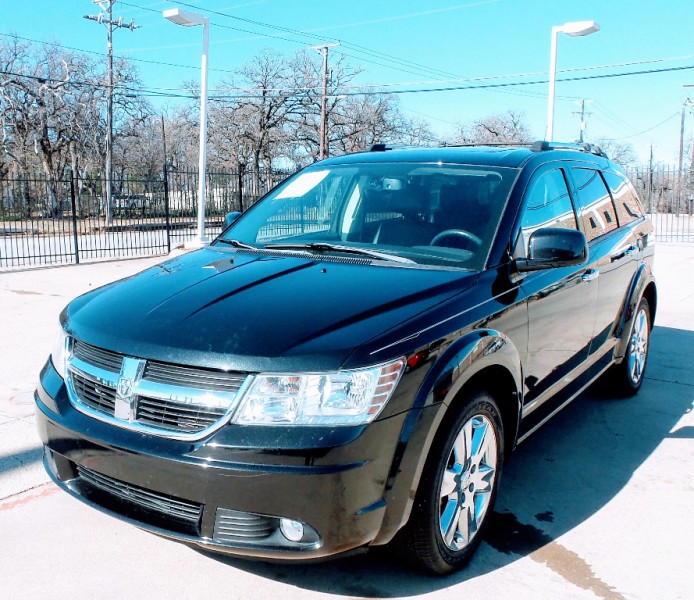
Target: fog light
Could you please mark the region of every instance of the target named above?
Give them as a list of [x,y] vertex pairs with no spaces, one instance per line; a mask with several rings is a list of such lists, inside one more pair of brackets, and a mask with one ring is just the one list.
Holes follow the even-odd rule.
[[304,535],[304,527],[302,523],[297,521],[285,518],[281,518],[280,521],[280,530],[286,539],[292,542],[297,542],[301,541]]

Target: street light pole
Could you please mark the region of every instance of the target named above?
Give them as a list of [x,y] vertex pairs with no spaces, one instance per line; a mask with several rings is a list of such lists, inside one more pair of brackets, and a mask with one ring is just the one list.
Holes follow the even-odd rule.
[[553,141],[554,110],[555,95],[557,38],[559,33],[563,33],[569,36],[573,37],[589,35],[600,30],[600,26],[594,21],[581,21],[579,22],[568,22],[559,26],[553,26],[551,32],[550,64],[549,69],[549,79],[548,102],[546,134],[545,139],[548,141]]
[[195,243],[200,246],[208,242],[205,231],[206,168],[207,154],[207,108],[208,103],[207,92],[209,41],[209,19],[197,13],[193,13],[182,9],[175,8],[163,11],[163,16],[167,19],[176,24],[188,27],[203,25],[203,43],[201,63],[200,119],[199,156],[198,203],[197,235]]

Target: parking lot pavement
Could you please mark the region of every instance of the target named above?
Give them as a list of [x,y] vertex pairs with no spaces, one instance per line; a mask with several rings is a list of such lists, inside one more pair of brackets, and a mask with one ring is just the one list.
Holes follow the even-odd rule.
[[518,448],[505,470],[492,529],[466,571],[441,580],[411,572],[382,551],[323,564],[273,565],[215,556],[146,533],[82,505],[50,484],[40,463],[40,451],[33,420],[33,391],[39,370],[51,350],[59,312],[72,297],[110,281],[130,275],[162,259],[152,258],[0,274],[0,314],[4,315],[0,407],[0,598],[197,598],[203,595],[230,598],[390,598],[394,597],[459,598],[683,599],[691,598],[694,527],[694,374],[691,359],[694,349],[694,246],[660,245],[655,259],[660,296],[646,380],[639,395],[629,400],[609,398],[597,384]]

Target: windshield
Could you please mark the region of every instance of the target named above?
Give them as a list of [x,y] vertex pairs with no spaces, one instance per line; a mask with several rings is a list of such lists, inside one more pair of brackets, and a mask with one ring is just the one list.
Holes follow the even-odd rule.
[[483,267],[517,171],[510,168],[439,164],[370,163],[328,166],[317,165],[302,171],[276,188],[234,223],[217,241],[248,249],[252,247],[281,252],[285,251],[358,256],[372,260],[479,270]]

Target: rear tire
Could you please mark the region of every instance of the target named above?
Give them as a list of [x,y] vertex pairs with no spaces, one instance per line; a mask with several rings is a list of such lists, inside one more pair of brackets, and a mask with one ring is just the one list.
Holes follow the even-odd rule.
[[627,348],[624,358],[621,363],[613,366],[610,372],[609,389],[613,394],[625,396],[633,396],[638,392],[643,382],[648,356],[650,342],[651,320],[649,305],[646,298],[642,298],[635,313],[630,329]]
[[476,392],[469,397],[461,410],[448,425],[444,424],[432,447],[423,472],[409,522],[398,535],[395,541],[396,549],[404,559],[429,572],[441,575],[453,572],[465,565],[480,544],[493,511],[503,464],[503,428],[500,412],[493,398],[485,392]]

